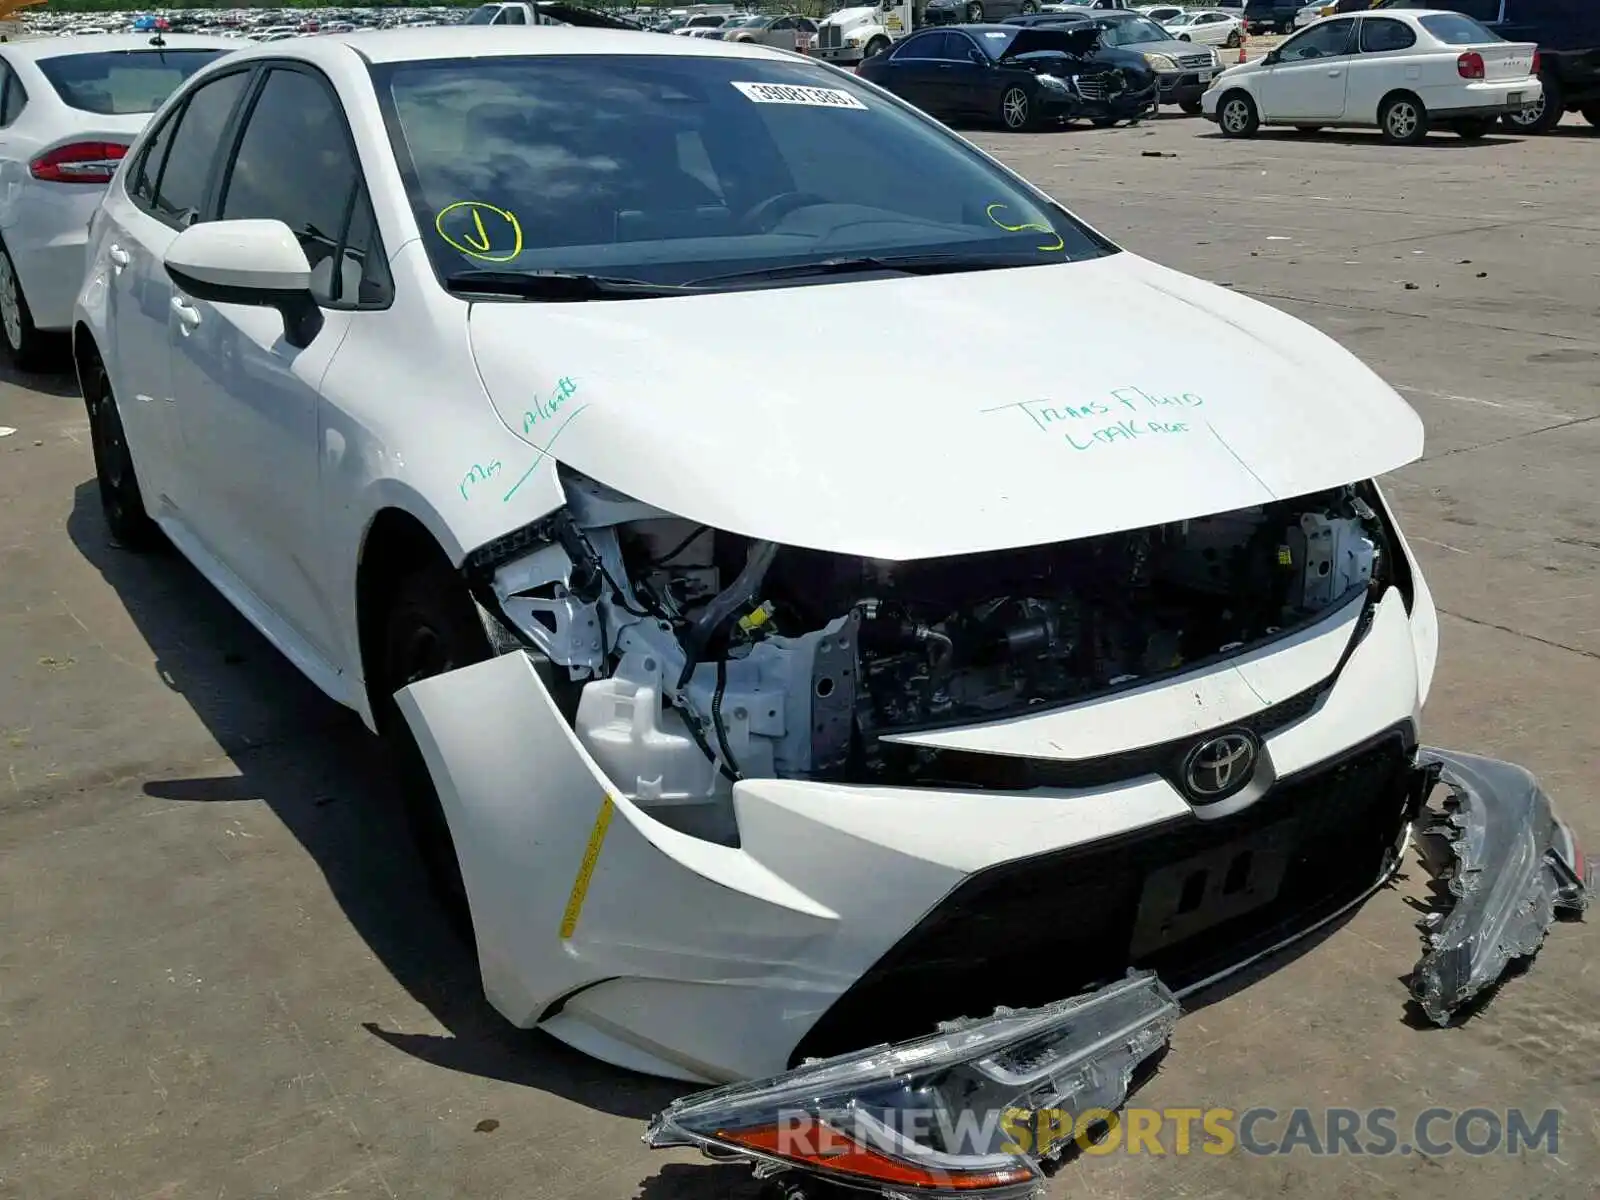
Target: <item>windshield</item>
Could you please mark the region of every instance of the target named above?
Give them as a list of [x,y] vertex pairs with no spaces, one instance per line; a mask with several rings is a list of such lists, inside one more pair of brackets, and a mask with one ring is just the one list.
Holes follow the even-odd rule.
[[1419,17],[1418,21],[1427,31],[1446,45],[1471,45],[1497,42],[1505,40],[1470,17],[1453,13],[1437,13]]
[[1114,252],[1110,245],[925,117],[825,67],[802,62],[655,54],[634,56],[521,56],[392,63],[371,68],[396,154],[430,257],[442,279],[469,270],[579,272],[669,284],[848,257],[932,254],[1014,256],[1018,265],[1057,263]]
[[1107,46],[1118,46],[1144,43],[1170,41],[1170,36],[1159,26],[1147,18],[1137,17],[1132,19],[1105,21],[1102,26],[1101,44]]
[[40,58],[36,65],[66,105],[79,110],[102,115],[123,115],[152,113],[192,74],[229,51],[221,49],[151,50],[110,51]]

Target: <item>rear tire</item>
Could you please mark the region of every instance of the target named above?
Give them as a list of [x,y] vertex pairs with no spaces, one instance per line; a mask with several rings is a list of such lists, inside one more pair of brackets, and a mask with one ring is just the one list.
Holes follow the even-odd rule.
[[1259,114],[1251,97],[1245,92],[1237,90],[1228,93],[1221,98],[1217,107],[1219,129],[1226,138],[1246,138],[1254,136],[1260,128]]
[[423,756],[394,698],[394,693],[411,684],[490,658],[491,648],[475,605],[457,574],[442,557],[404,578],[395,590],[382,630],[381,694],[377,722],[404,806],[410,833],[434,891],[452,928],[470,941],[471,919],[466,889],[447,820]]
[[1493,124],[1492,120],[1485,118],[1460,118],[1453,123],[1454,132],[1464,140],[1479,140],[1488,134]]
[[1561,122],[1564,109],[1559,85],[1550,76],[1541,76],[1542,91],[1539,104],[1515,114],[1508,114],[1501,119],[1508,129],[1518,133],[1534,135],[1547,133]]
[[18,275],[8,249],[0,246],[0,337],[14,366],[21,371],[34,372],[46,366],[50,348],[46,336],[36,328]]
[[1119,122],[1121,118],[1109,117],[1091,118],[1091,125],[1096,128],[1111,128],[1116,126]]
[[103,511],[112,540],[122,548],[138,552],[159,548],[164,538],[158,527],[148,516],[109,377],[99,358],[95,356],[80,384],[88,414],[97,481]]
[[1600,105],[1592,105],[1582,109],[1581,112],[1587,123],[1596,128],[1600,128]]
[[1414,145],[1421,143],[1427,135],[1429,128],[1428,114],[1421,100],[1410,93],[1398,93],[1385,99],[1378,114],[1379,124],[1383,139],[1393,144]]
[[1233,30],[1228,36],[1224,43],[1224,48],[1231,49],[1237,49],[1241,41],[1239,30]]

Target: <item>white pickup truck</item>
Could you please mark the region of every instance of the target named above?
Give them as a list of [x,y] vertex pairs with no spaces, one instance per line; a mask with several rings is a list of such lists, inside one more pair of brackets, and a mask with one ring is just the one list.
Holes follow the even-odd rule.
[[576,25],[592,27],[627,29],[639,29],[638,24],[559,0],[502,0],[502,2],[482,4],[470,12],[462,23],[472,25]]

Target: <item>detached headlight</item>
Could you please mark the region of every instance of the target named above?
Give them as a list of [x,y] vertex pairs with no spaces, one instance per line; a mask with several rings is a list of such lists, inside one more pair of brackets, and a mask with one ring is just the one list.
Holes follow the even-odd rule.
[[1178,1004],[1152,973],[1131,975],[1090,995],[1034,1009],[1000,1009],[990,1018],[952,1022],[931,1036],[812,1062],[766,1080],[717,1088],[679,1100],[654,1118],[643,1140],[651,1147],[695,1146],[715,1157],[739,1156],[765,1169],[796,1170],[885,1195],[926,1197],[1023,1196],[1040,1183],[1039,1159],[1057,1157],[1122,1105],[1135,1068],[1167,1042],[1178,1017]]
[[1148,65],[1157,71],[1175,71],[1177,67],[1173,59],[1166,55],[1155,53],[1145,53],[1143,56]]
[[1040,74],[1035,77],[1046,89],[1058,91],[1068,91],[1068,86],[1065,81],[1055,76],[1047,74]]

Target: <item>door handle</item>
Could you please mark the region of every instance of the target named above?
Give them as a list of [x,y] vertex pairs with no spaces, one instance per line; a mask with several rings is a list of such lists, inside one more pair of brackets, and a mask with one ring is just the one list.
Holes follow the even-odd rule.
[[108,248],[108,256],[113,266],[113,270],[118,273],[131,262],[131,255],[119,245],[113,244]]
[[1329,77],[1339,77],[1342,73],[1342,69],[1331,69],[1327,72]]
[[198,326],[201,321],[201,313],[181,297],[174,296],[171,301],[171,308],[177,316],[185,336]]

